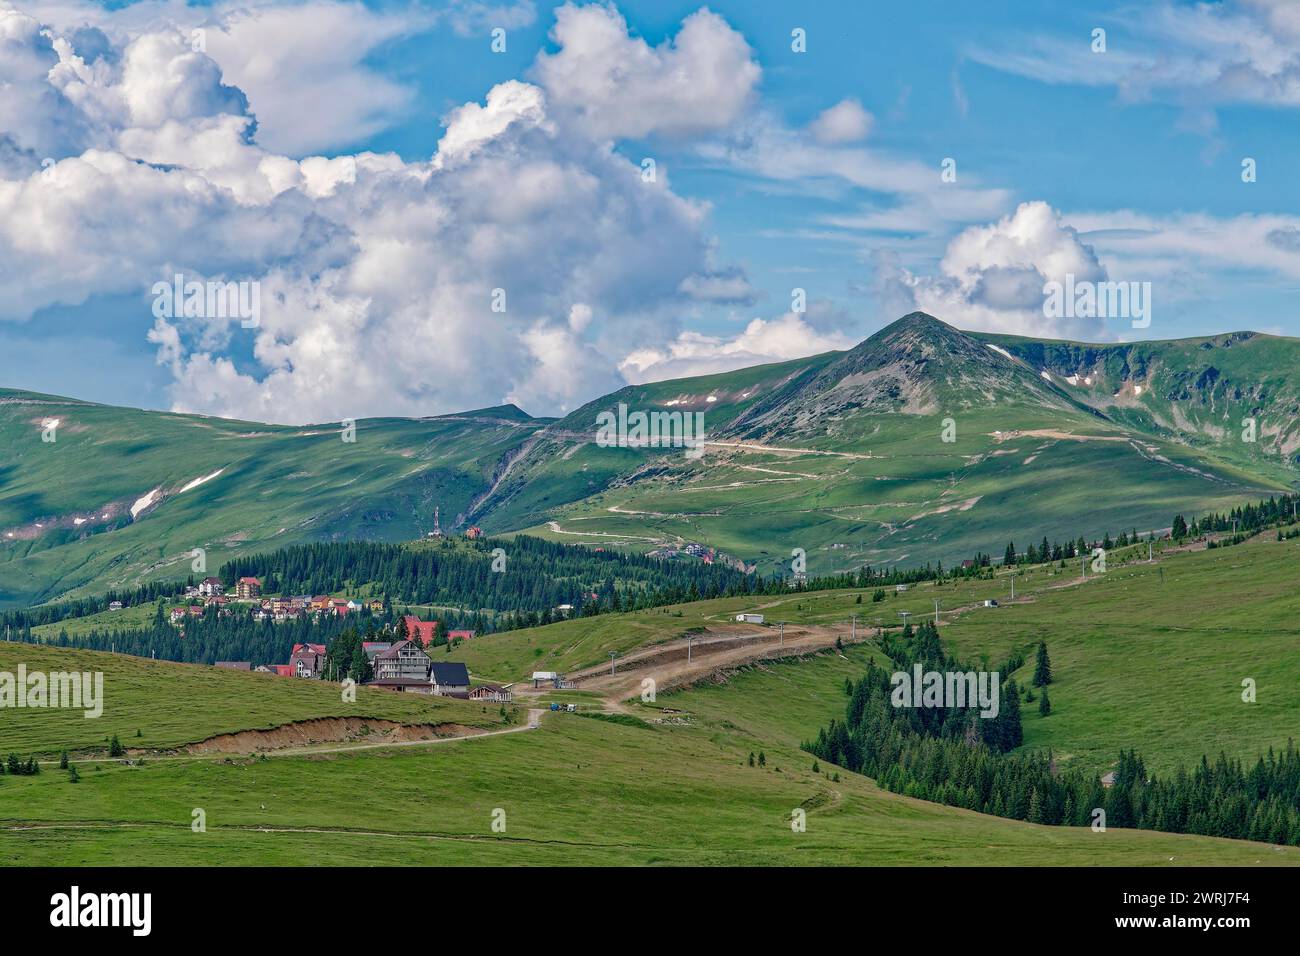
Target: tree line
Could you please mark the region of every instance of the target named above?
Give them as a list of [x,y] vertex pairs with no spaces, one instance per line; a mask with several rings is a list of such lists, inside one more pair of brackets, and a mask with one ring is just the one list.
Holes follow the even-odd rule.
[[[802,747],[821,760],[875,778],[879,785],[897,793],[984,813],[1048,825],[1126,827],[1300,845],[1300,756],[1291,740],[1280,755],[1271,748],[1250,767],[1221,753],[1212,765],[1205,756],[1191,772],[1181,767],[1167,778],[1150,773],[1136,751],[1121,751],[1111,787],[1105,787],[1098,775],[1058,768],[1051,752],[1010,753],[1021,742],[1019,690],[1007,671],[998,718],[981,722],[975,708],[911,708],[892,705],[890,671],[872,661],[861,681],[847,683],[848,700],[843,721],[835,719]],[[934,625],[926,623],[927,632],[886,643],[883,647],[896,669],[906,672],[919,660],[927,670],[966,670],[942,651]],[[1044,701],[1051,676],[1045,645],[1040,645],[1034,684],[1041,684]]]

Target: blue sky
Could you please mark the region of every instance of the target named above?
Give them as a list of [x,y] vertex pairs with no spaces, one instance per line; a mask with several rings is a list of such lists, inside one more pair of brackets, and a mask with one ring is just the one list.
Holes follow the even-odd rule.
[[[537,414],[556,414],[626,382],[717,370],[850,345],[915,307],[962,327],[1093,340],[1178,337],[1241,329],[1300,335],[1293,294],[1300,274],[1300,184],[1293,174],[1300,95],[1300,11],[1285,3],[1168,4],[643,2],[604,5],[472,0],[428,4],[318,0],[202,4],[0,0],[11,107],[0,112],[0,310],[0,384],[126,404],[283,421],[323,420],[365,414],[429,414],[510,400]],[[203,280],[259,282],[265,321],[252,331],[222,317],[156,314],[152,286],[179,271]],[[1136,329],[1127,316],[1045,317],[1042,286],[1068,272],[1081,279],[1151,283],[1151,325]],[[508,311],[484,310],[489,290],[510,295]],[[647,157],[657,165],[653,184],[638,176]],[[940,179],[943,160],[955,160],[956,181]],[[505,51],[492,49],[493,28],[504,29]]]

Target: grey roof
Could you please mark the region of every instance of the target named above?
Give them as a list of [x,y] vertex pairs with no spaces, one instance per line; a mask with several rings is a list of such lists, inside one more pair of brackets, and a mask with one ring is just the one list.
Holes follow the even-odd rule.
[[382,659],[386,660],[395,659],[400,659],[402,650],[412,646],[420,656],[427,657],[422,648],[411,640],[407,639],[398,642],[379,652],[371,659]]
[[430,676],[433,683],[438,685],[455,686],[468,686],[470,682],[466,664],[458,662],[450,663],[433,663]]

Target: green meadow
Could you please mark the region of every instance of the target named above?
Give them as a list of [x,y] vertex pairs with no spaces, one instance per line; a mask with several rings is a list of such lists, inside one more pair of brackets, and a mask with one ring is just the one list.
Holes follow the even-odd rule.
[[[504,726],[497,707],[363,690],[350,705],[333,685],[44,646],[0,644],[0,668],[103,670],[105,716],[89,721],[76,711],[9,710],[0,724],[0,751],[54,758],[64,749],[84,756],[76,784],[49,762],[37,777],[0,776],[0,855],[16,863],[367,864],[756,864],[1278,865],[1300,861],[1297,849],[1151,832],[1041,827],[919,801],[881,790],[869,779],[814,762],[799,746],[845,708],[844,683],[880,655],[874,630],[940,612],[941,636],[970,666],[997,667],[1018,651],[1029,661],[1015,676],[1026,685],[1038,640],[1047,642],[1054,670],[1049,717],[1024,702],[1025,748],[1051,749],[1060,764],[1105,774],[1121,748],[1134,748],[1161,774],[1221,751],[1245,761],[1285,744],[1300,725],[1300,665],[1296,658],[1300,541],[1277,542],[1271,531],[1237,546],[1192,552],[1161,546],[1149,564],[1145,545],[1111,551],[1104,574],[1053,565],[1016,569],[1014,603],[1011,574],[895,589],[806,592],[705,601],[624,615],[605,615],[474,638],[445,656],[468,664],[477,679],[522,680],[534,669],[574,671],[754,610],[775,621],[827,626],[848,636],[853,615],[865,644],[739,667],[648,702],[623,702],[639,720],[622,723],[548,711],[537,730],[411,746],[254,756],[150,757],[129,764],[102,756],[113,734],[128,747],[163,751],[216,734],[326,716],[366,716],[412,723],[454,723],[491,730]],[[600,703],[588,693],[559,692],[537,702],[572,701],[589,710]],[[190,829],[196,808],[205,814],[205,832]],[[790,828],[794,811],[803,811],[806,832]],[[1255,701],[1241,699],[1245,680],[1253,682]]]
[[486,728],[502,726],[499,709],[461,701],[357,688],[355,702],[346,702],[338,684],[158,661],[99,652],[0,642],[0,671],[15,674],[20,663],[31,671],[103,673],[103,711],[99,718],[86,718],[81,709],[0,709],[0,753],[57,757],[64,749],[73,754],[107,752],[111,738],[116,735],[126,748],[168,749],[220,734],[249,729],[266,729],[311,718],[361,716],[415,724],[455,723]]
[[[1239,842],[1112,829],[1104,833],[1029,825],[921,802],[881,791],[868,779],[819,767],[798,746],[800,739],[843,706],[842,681],[862,669],[864,649],[843,657],[831,653],[797,663],[775,662],[745,670],[723,686],[687,690],[638,707],[643,716],[674,721],[643,728],[549,713],[538,730],[429,746],[300,757],[154,760],[131,766],[108,761],[82,767],[79,784],[52,768],[35,777],[5,777],[0,785],[0,852],[16,864],[301,864],[450,865],[461,864],[1012,865],[1274,865],[1300,862],[1300,850]],[[803,810],[807,829],[796,833],[790,822],[795,810]],[[748,754],[762,750],[766,767],[748,766]],[[192,830],[196,810],[202,810],[206,830]]]

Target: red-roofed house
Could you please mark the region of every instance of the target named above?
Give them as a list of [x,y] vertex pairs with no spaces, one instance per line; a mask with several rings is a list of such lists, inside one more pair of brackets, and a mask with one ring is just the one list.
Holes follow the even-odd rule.
[[294,676],[292,665],[284,664],[263,664],[253,668],[254,672],[273,674],[277,676],[281,676],[290,677]]
[[256,577],[241,577],[237,580],[236,587],[236,597],[243,599],[247,599],[260,596],[261,590],[261,581]]
[[324,665],[326,653],[326,645],[313,643],[294,645],[289,664],[292,676],[308,678],[319,678]]
[[473,638],[476,632],[472,630],[450,630],[447,636],[449,641],[466,640]]
[[426,622],[413,615],[405,615],[403,619],[406,629],[406,639],[412,640],[418,637],[422,645],[426,647],[430,646],[437,635],[438,621],[432,621]]

